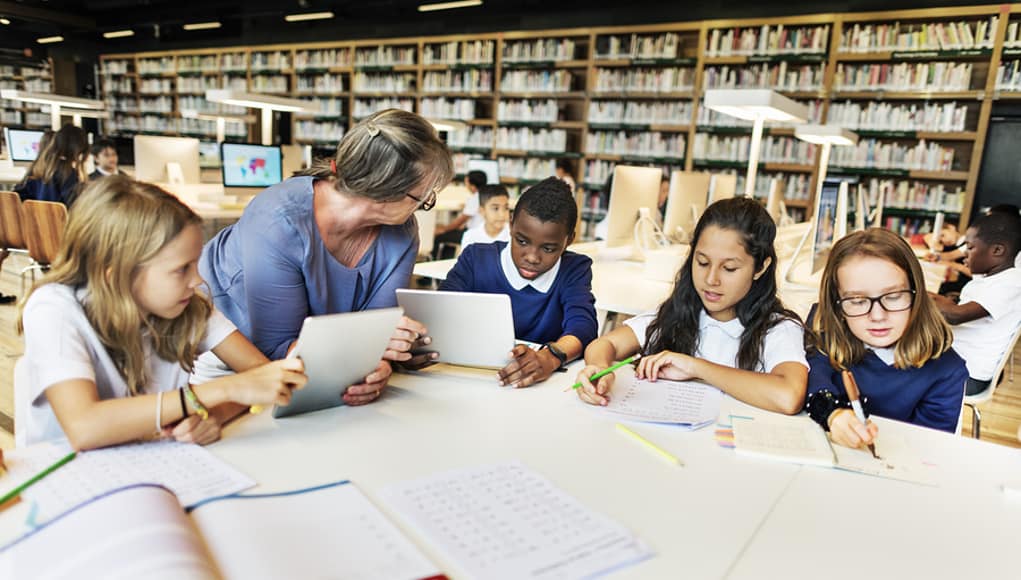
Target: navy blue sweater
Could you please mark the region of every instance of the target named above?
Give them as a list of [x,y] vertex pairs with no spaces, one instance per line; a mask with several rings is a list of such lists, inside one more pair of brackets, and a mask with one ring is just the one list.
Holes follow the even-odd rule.
[[[898,369],[885,363],[871,350],[867,350],[863,360],[851,368],[862,395],[868,398],[871,412],[883,417],[950,432],[955,432],[961,411],[965,385],[968,375],[963,359],[952,349],[936,359],[932,359],[919,368]],[[808,383],[808,395],[827,389],[840,396],[845,393],[840,373],[831,366],[828,357],[817,351],[808,356],[810,367]]]
[[598,330],[591,286],[592,276],[590,258],[566,250],[561,258],[560,268],[549,292],[544,294],[528,285],[518,292],[510,284],[501,267],[500,253],[507,245],[506,241],[487,244],[473,244],[464,249],[457,262],[440,286],[440,290],[470,292],[507,294],[511,299],[516,338],[535,343],[544,343],[556,340],[565,335],[572,335],[581,341],[583,348],[596,338]]

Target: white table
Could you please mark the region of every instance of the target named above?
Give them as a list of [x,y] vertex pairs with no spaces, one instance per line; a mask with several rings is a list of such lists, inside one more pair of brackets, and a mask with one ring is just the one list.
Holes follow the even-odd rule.
[[25,167],[20,167],[17,166],[0,169],[0,185],[15,185],[21,182],[27,171]]

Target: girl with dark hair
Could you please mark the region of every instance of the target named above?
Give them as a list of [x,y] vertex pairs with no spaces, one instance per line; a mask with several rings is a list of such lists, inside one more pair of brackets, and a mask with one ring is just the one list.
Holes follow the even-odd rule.
[[23,181],[15,189],[22,200],[35,200],[57,202],[70,206],[86,179],[84,170],[89,148],[86,134],[81,128],[70,125],[65,125],[43,144],[42,142],[37,158],[29,168]]
[[801,411],[806,389],[808,369],[804,347],[804,330],[797,315],[783,307],[776,294],[775,224],[761,204],[751,198],[731,198],[710,205],[695,227],[690,254],[679,272],[672,295],[655,312],[640,315],[592,343],[585,351],[586,366],[577,377],[583,386],[578,391],[583,401],[606,406],[614,379],[611,373],[594,384],[587,378],[620,360],[640,352],[643,356],[635,371],[638,379],[701,380],[742,401],[769,410],[790,414]]

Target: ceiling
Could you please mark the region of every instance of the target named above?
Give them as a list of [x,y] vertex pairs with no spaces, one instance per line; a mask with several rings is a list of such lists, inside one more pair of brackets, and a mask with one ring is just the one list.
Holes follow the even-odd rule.
[[[47,49],[86,54],[209,46],[277,43],[391,36],[410,36],[524,29],[646,23],[714,18],[735,18],[806,13],[880,10],[990,3],[961,0],[836,0],[796,0],[780,2],[733,0],[726,2],[656,2],[648,0],[561,0],[553,4],[539,0],[484,0],[484,6],[422,14],[416,8],[423,0],[205,0],[200,2],[176,0],[0,0],[0,16],[9,20],[9,25],[0,24],[0,48],[29,49],[42,56]],[[288,23],[283,20],[284,14],[330,10],[336,17],[327,21]],[[183,23],[220,20],[222,29],[184,32]],[[130,28],[135,34],[129,38],[103,39],[102,32]],[[37,37],[63,35],[64,43],[44,47],[36,43]]]

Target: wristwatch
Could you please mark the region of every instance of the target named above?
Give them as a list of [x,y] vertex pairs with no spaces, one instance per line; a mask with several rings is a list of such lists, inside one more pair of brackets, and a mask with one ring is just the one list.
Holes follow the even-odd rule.
[[560,364],[557,370],[563,368],[567,362],[567,356],[554,342],[547,342],[542,345],[539,350],[540,352],[544,349],[548,350],[556,358],[557,358]]

